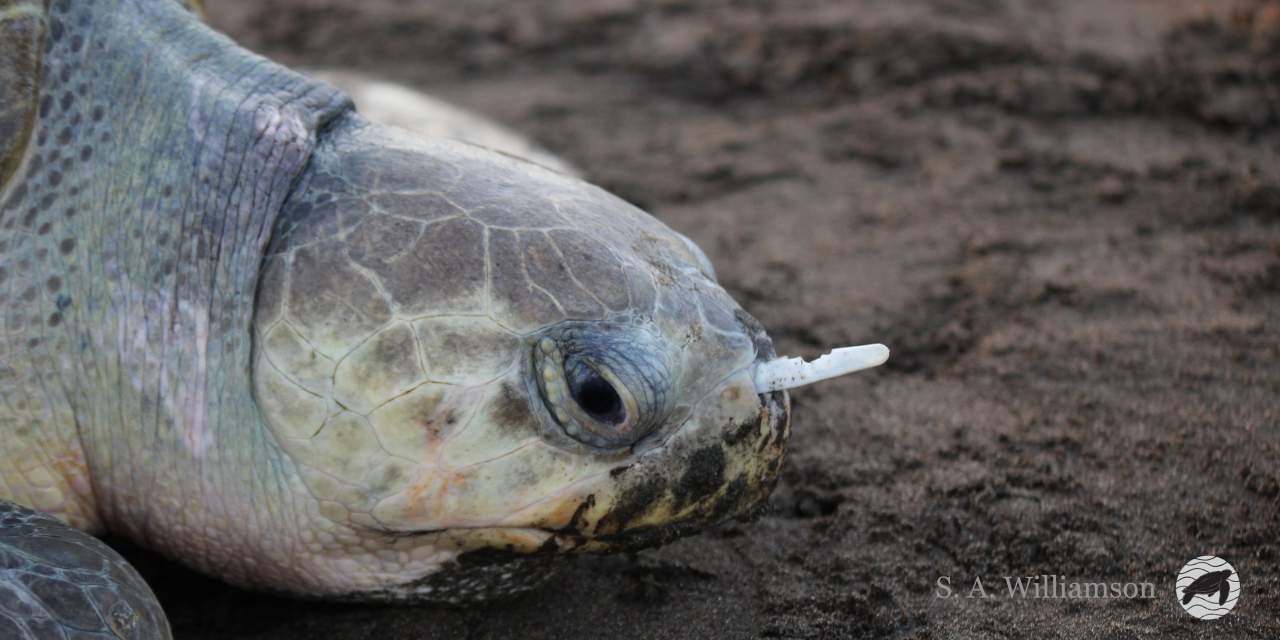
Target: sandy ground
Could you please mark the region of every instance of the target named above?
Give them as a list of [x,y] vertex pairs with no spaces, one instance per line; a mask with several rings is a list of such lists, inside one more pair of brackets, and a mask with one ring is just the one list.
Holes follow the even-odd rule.
[[[406,83],[506,121],[584,169],[588,177],[653,212],[707,249],[729,291],[769,327],[781,352],[813,356],[830,346],[882,340],[895,351],[886,369],[795,392],[793,448],[768,514],[632,557],[589,558],[572,564],[542,590],[514,601],[461,610],[320,605],[242,593],[144,558],[180,638],[1005,638],[1274,638],[1280,635],[1280,107],[1280,2],[1149,0],[648,0],[405,2],[393,0],[210,0],[212,21],[247,46],[287,63],[360,69]],[[1180,610],[1172,591],[1179,566],[1204,553],[1232,561],[1243,579],[1240,605],[1222,621],[1197,622]],[[1002,577],[1041,574],[1082,581],[1151,582],[1158,590],[1154,600],[1075,601],[1007,598]],[[939,598],[935,585],[945,575],[962,597],[980,577],[993,598]]]

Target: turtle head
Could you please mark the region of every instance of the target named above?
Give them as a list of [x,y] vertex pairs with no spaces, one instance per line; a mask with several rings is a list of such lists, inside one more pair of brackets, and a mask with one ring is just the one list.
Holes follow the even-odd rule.
[[767,497],[778,475],[789,432],[787,392],[759,386],[755,374],[776,355],[763,328],[721,288],[706,257],[692,242],[640,210],[580,180],[487,150],[453,142],[416,140],[357,122],[338,126],[321,146],[281,217],[259,286],[255,375],[256,398],[277,441],[297,467],[304,490],[327,527],[339,527],[364,541],[325,553],[378,555],[381,546],[426,559],[389,570],[380,559],[362,583],[346,557],[341,579],[358,589],[382,589],[409,596],[431,590],[427,575],[479,550],[520,554],[627,549],[657,544],[755,509]]

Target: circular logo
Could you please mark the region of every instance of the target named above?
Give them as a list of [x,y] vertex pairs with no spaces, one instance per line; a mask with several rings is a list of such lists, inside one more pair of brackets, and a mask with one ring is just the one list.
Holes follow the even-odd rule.
[[1200,556],[1186,563],[1178,574],[1175,591],[1181,605],[1187,613],[1198,619],[1211,620],[1223,617],[1233,609],[1237,602],[1240,594],[1240,583],[1238,575],[1231,564],[1221,558],[1214,556]]

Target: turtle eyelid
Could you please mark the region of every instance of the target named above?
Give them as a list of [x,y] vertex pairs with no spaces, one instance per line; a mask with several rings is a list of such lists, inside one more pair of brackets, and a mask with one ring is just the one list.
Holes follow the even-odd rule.
[[630,447],[663,424],[666,411],[654,401],[668,396],[661,389],[652,389],[654,373],[645,369],[645,358],[632,349],[644,350],[639,343],[618,335],[610,335],[607,327],[585,332],[574,328],[564,329],[556,337],[544,336],[536,342],[532,353],[533,379],[547,414],[565,437],[599,449],[614,450]]

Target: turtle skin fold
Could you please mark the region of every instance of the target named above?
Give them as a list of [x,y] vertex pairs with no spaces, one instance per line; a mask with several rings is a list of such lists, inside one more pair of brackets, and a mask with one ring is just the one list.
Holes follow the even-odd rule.
[[0,500],[0,640],[91,639],[158,640],[172,637],[160,604],[142,578],[113,550],[97,539],[70,527],[53,517]]

